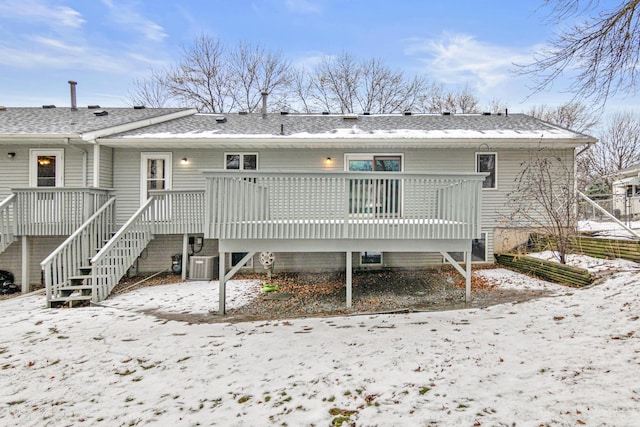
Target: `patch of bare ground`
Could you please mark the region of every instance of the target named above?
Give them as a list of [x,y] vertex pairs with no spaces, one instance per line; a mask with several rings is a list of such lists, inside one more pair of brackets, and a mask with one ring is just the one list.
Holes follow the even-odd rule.
[[229,311],[224,317],[226,321],[240,321],[298,317],[323,316],[363,313],[428,311],[435,311],[489,306],[502,303],[523,301],[547,295],[543,292],[506,290],[495,287],[481,278],[474,276],[472,280],[472,295],[470,303],[465,302],[465,283],[463,278],[451,268],[441,267],[425,270],[367,270],[354,272],[353,279],[352,308],[346,308],[345,273],[280,273],[274,274],[270,284],[278,285],[280,291],[263,293],[250,304]]

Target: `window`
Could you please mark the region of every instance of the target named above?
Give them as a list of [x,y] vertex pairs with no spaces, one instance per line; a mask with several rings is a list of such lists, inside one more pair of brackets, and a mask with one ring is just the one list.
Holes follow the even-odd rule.
[[258,170],[258,155],[254,153],[229,153],[225,155],[225,169],[230,170]]
[[[396,216],[400,213],[401,205],[401,194],[400,181],[393,179],[359,179],[350,181],[350,213],[355,214],[380,217],[389,216]],[[402,172],[402,155],[372,154],[346,154],[345,159],[345,166],[348,172]]]
[[497,153],[476,153],[476,172],[488,172],[489,174],[483,182],[483,189],[497,189]]
[[486,262],[487,258],[487,247],[486,243],[487,237],[487,233],[481,233],[481,239],[473,239],[472,244],[472,262]]
[[[227,153],[225,156],[225,169],[230,170],[258,170],[258,155],[255,153]],[[230,265],[233,267],[241,261],[247,253],[237,253],[233,252],[230,257]],[[253,268],[253,259],[250,259],[244,266],[243,268]]]
[[382,265],[382,252],[375,252],[370,251],[366,252],[360,252],[360,262],[361,266],[369,266]]
[[45,150],[35,149],[30,151],[30,163],[29,167],[30,179],[30,186],[35,187],[59,187],[64,185],[64,150],[60,149],[52,150]]
[[[472,247],[471,258],[472,262],[487,262],[487,244],[486,246],[487,233],[483,232],[480,239],[472,239]],[[464,252],[449,252],[449,254],[455,261],[460,262],[465,262]]]
[[149,196],[149,190],[166,190],[171,189],[172,182],[172,153],[143,153],[141,155],[141,203],[145,203]]

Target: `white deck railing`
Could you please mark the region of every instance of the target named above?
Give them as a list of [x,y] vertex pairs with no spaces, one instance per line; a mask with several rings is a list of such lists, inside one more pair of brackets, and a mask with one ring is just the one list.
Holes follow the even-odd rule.
[[80,275],[80,267],[89,266],[89,260],[104,243],[109,240],[114,229],[115,207],[115,198],[111,198],[79,228],[73,233],[53,252],[40,263],[43,272],[47,298],[48,302],[60,295],[60,289],[69,285],[68,277]]
[[9,245],[15,241],[15,231],[16,229],[15,218],[13,214],[13,209],[16,196],[13,194],[0,202],[0,253],[4,252]]
[[153,237],[154,230],[155,204],[152,196],[116,233],[91,260],[92,270],[92,301],[97,302],[104,300],[110,293],[113,288],[126,273],[129,268],[147,246]]
[[481,189],[485,174],[428,174],[381,172],[303,173],[286,172],[204,171],[206,182],[205,205],[205,237],[221,239],[471,239],[479,237],[481,213]]
[[149,192],[150,196],[154,198],[155,224],[154,232],[157,234],[170,234],[199,233],[203,233],[204,213],[204,190],[154,190]]
[[70,188],[48,187],[46,188],[21,188],[12,190],[16,197],[13,203],[13,208],[16,221],[15,235],[70,235],[78,228],[95,212],[109,200],[109,190],[93,188]]

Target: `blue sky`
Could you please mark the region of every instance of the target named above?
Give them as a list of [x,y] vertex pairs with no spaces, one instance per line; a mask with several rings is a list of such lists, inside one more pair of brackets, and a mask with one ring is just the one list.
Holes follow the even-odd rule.
[[[67,80],[77,80],[78,105],[127,106],[134,79],[148,77],[150,68],[170,65],[179,59],[181,47],[188,46],[201,32],[217,37],[227,46],[241,41],[261,44],[271,50],[279,51],[294,64],[314,64],[322,57],[348,51],[363,59],[375,57],[410,75],[420,74],[433,81],[445,83],[454,89],[468,85],[485,104],[496,98],[509,105],[511,111],[519,112],[534,104],[558,105],[570,99],[570,95],[562,92],[567,82],[560,82],[550,91],[525,100],[529,92],[527,78],[513,74],[513,64],[530,61],[533,51],[545,45],[556,28],[544,21],[544,10],[539,10],[543,0],[439,1],[413,0],[205,0],[171,1],[126,0],[0,0],[0,105],[11,106],[70,105]],[[613,99],[608,109],[635,105],[636,98]]]

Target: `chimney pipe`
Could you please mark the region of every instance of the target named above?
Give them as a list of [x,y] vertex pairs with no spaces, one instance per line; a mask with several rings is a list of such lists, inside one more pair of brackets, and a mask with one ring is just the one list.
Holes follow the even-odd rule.
[[69,80],[68,82],[70,86],[71,106],[71,110],[77,110],[76,93],[76,88],[77,82],[72,80]]
[[268,94],[266,91],[262,91],[261,93],[262,97],[262,111],[261,111],[263,119],[264,118],[266,118],[267,114],[267,98]]

